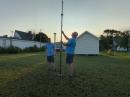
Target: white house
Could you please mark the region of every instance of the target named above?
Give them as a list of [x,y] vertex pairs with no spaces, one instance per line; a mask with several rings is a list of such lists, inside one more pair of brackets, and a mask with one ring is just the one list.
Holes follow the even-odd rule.
[[87,31],[86,31],[80,35],[77,39],[76,49],[75,50],[75,54],[86,55],[95,55],[99,54],[99,38],[98,38],[94,35]]
[[33,35],[31,31],[30,31],[27,33],[22,31],[16,30],[15,29],[14,37],[9,37],[11,38],[7,37],[4,37],[0,36],[0,47],[6,47],[4,48],[12,46],[18,47],[22,49],[30,47],[33,47],[34,45],[38,47],[39,48],[45,46],[45,43],[40,42],[36,41],[34,41],[34,33]]
[[14,38],[18,39],[27,40],[33,40],[34,36],[30,30],[28,33],[22,31],[16,30],[15,29]]
[[40,48],[41,47],[45,46],[45,43],[41,43],[36,41],[25,40],[15,39],[6,38],[0,37],[0,47],[6,47],[4,48],[8,47],[12,46],[10,45],[21,48],[22,49],[29,47],[33,47],[35,45]]

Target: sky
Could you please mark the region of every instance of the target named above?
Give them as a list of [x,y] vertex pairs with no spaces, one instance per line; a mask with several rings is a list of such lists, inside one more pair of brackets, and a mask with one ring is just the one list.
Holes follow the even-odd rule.
[[[130,0],[64,0],[64,7],[63,26],[63,30],[66,34],[66,35],[70,37],[72,32],[76,31],[80,34],[79,35],[85,31],[88,31],[97,36],[100,36],[106,28],[107,29],[126,30],[130,29],[130,14],[129,10],[130,8],[129,3],[130,5]],[[15,30],[25,31],[26,32],[31,30],[32,31],[38,33],[40,30],[46,34],[51,38],[53,39],[54,34],[52,33],[57,33],[57,41],[61,40],[60,39],[60,30],[61,23],[60,25],[61,19],[61,1],[63,0],[0,0],[0,36],[4,35],[8,35],[11,36]]]

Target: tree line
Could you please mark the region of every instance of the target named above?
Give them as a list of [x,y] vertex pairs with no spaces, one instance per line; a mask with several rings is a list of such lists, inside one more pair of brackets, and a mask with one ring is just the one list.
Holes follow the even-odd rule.
[[103,33],[100,37],[100,51],[108,50],[112,49],[110,50],[116,50],[118,46],[119,47],[122,48],[126,48],[128,52],[129,48],[130,42],[130,30],[122,31],[120,31],[112,29],[106,29],[106,31],[105,29]]
[[49,37],[44,33],[42,32],[38,32],[40,33],[35,34],[34,39],[34,41],[43,42],[43,43],[47,42]]

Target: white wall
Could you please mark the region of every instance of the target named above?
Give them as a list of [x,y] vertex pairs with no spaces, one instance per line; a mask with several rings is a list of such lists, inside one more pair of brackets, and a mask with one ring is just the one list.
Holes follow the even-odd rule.
[[84,35],[77,39],[76,49],[75,50],[75,54],[99,54],[99,39],[98,39],[90,34],[89,33],[85,33]]
[[0,38],[0,47],[9,47],[10,45],[10,39],[6,38]]
[[[40,42],[33,41],[23,40],[14,39],[10,40],[9,38],[0,38],[0,47],[9,47],[11,45],[11,41],[12,41],[12,45],[18,47],[22,49],[29,47],[31,47],[35,45],[38,47],[40,47]],[[41,46],[44,46],[46,44],[42,43],[41,42]]]

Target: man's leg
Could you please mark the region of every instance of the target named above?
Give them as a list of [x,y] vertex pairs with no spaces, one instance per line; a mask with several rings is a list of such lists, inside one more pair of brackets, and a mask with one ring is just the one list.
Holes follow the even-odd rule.
[[74,66],[73,61],[74,55],[71,55],[70,58],[70,76],[73,76],[74,74]]
[[56,70],[55,65],[55,63],[53,61],[51,64],[53,70]]
[[50,72],[51,68],[51,60],[50,56],[47,56],[47,61],[48,69]]
[[73,76],[74,72],[73,64],[70,64],[69,69],[70,76]]
[[51,63],[53,70],[56,70],[54,60],[54,56],[51,56]]

